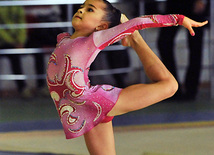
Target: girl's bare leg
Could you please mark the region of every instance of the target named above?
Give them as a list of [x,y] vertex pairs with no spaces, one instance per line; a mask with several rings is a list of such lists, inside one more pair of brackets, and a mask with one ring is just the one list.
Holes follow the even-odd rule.
[[[178,87],[177,81],[175,79],[159,59],[153,52],[145,42],[137,30],[133,34],[122,40],[122,44],[125,46],[131,46],[135,50],[139,57],[143,65],[145,72],[152,82],[152,84],[140,84],[131,86],[124,89],[122,91],[116,104],[112,110],[108,114],[108,116],[114,116],[141,109],[153,104],[170,97],[177,91]],[[201,27],[207,24],[209,21],[201,22],[197,22],[185,17],[183,21],[183,26],[189,30],[191,35],[195,35],[194,31],[192,27]],[[122,14],[121,23],[128,21],[128,18]]]
[[111,121],[107,123],[101,123],[99,124],[91,130],[84,135],[85,140],[87,148],[88,148],[90,155],[116,155],[114,139],[112,123],[112,121]]
[[146,107],[165,99],[171,97],[177,90],[178,85],[177,82],[170,72],[167,69],[157,56],[153,52],[146,43],[141,36],[137,30],[133,35],[129,37],[130,44],[134,50],[135,50],[139,57],[143,65],[144,69],[145,72],[152,82],[151,84],[139,84],[130,86],[122,90],[122,91],[116,104],[112,110],[108,113],[108,116],[112,116],[119,115],[132,111],[138,110]]

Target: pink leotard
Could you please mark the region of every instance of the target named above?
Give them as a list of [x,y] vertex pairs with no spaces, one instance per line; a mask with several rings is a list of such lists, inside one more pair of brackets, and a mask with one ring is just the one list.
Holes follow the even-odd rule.
[[74,138],[82,135],[90,130],[99,123],[111,121],[113,117],[107,117],[107,115],[114,106],[122,89],[107,85],[101,85],[91,86],[88,76],[89,68],[91,64],[102,49],[111,44],[112,44],[126,36],[131,34],[136,30],[153,27],[160,27],[181,25],[183,20],[184,16],[180,15],[152,15],[150,16],[144,16],[136,18],[112,28],[106,30],[95,32],[88,37],[79,37],[74,39],[70,39],[70,33],[64,33],[57,35],[57,46],[50,57],[47,70],[47,81],[51,96],[55,104],[63,126],[65,134],[67,139]]

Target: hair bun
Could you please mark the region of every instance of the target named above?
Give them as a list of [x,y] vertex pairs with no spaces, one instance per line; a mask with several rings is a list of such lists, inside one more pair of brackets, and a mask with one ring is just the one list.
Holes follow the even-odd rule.
[[107,12],[106,16],[106,20],[109,21],[110,25],[109,23],[109,28],[116,26],[120,24],[121,12],[120,10],[116,8],[110,3],[106,0],[103,0],[103,1],[106,5],[105,11]]

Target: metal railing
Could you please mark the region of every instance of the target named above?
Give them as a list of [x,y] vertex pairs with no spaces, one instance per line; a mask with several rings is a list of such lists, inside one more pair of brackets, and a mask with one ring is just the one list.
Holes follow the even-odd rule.
[[[84,2],[86,0],[54,0],[56,1],[48,0],[45,1],[41,0],[36,0],[32,1],[26,0],[22,0],[18,1],[0,1],[0,6],[22,6],[43,5],[68,5],[68,14],[67,12],[68,17],[68,21],[71,21],[72,17],[73,9],[72,5],[76,4],[80,4]],[[210,28],[210,60],[209,64],[210,72],[210,86],[211,98],[214,98],[214,44],[214,1],[212,0],[210,2]],[[68,32],[72,32],[72,26],[71,22],[51,22],[49,23],[38,23],[20,24],[16,24],[8,25],[0,24],[0,29],[17,28],[53,28],[66,27],[68,28]],[[3,54],[28,54],[47,53],[51,53],[49,52],[53,50],[49,48],[27,48],[23,49],[8,49],[0,50],[0,55]],[[110,74],[114,74],[133,71],[135,70],[139,70],[139,68],[136,68],[130,67],[128,68],[123,68],[107,70],[90,71],[90,75],[93,76]],[[14,75],[10,74],[12,75],[0,75],[0,80],[15,80],[32,79],[45,78],[45,75]],[[144,14],[144,4],[146,0],[139,0],[140,14]],[[106,50],[123,50],[124,48],[123,46],[117,45],[115,46],[106,48]],[[116,3],[120,1],[118,0],[109,0],[109,2],[114,3]],[[166,1],[164,0],[155,0],[158,1]]]
[[[18,0],[14,1],[0,1],[0,6],[25,6],[40,5],[57,5],[70,4],[74,5],[72,4],[81,4],[85,2],[85,0]],[[109,2],[113,3],[117,3],[119,1],[117,0],[109,0]]]
[[[18,49],[8,49],[0,50],[0,56],[3,55],[8,54],[6,55],[15,54],[25,55],[32,54],[37,54],[41,53],[46,54],[50,54],[53,50],[55,48],[22,48]],[[107,75],[112,74],[128,73],[129,72],[139,70],[139,68],[128,67],[126,68],[106,69],[90,71],[89,74],[91,76]],[[45,79],[46,77],[46,75],[21,75],[7,74],[3,74],[5,75],[0,75],[0,80],[22,80],[33,79]],[[115,45],[113,46],[106,47],[104,51],[115,51],[124,50],[127,48],[121,45]]]
[[[19,1],[0,1],[0,6],[22,6],[43,5],[68,5],[68,14],[67,12],[68,17],[67,21],[71,21],[73,15],[73,10],[72,5],[77,4],[81,4],[86,0],[57,0],[53,1],[51,0],[41,1],[43,0],[27,1],[21,0]],[[34,28],[32,29],[39,28],[54,28],[67,27],[69,32],[73,33],[71,32],[71,28],[72,26],[71,22],[44,22],[42,23],[34,23],[14,24],[0,24],[0,29],[22,29],[24,28],[29,29]],[[28,54],[49,53],[54,50],[52,49],[54,48],[23,48],[19,49],[6,49],[0,50],[0,55],[11,54],[17,54],[24,55]],[[17,80],[36,79],[41,79],[45,78],[45,75],[20,75],[8,74],[6,75],[0,75],[0,80]],[[136,68],[119,68],[117,69],[113,69],[111,73],[111,70],[102,70],[90,71],[90,76],[105,75],[109,74],[117,74],[121,73],[128,72],[131,70],[136,70]],[[120,45],[114,45],[109,47],[108,47],[103,51],[109,51],[124,50],[127,48]],[[109,2],[113,3],[117,3],[119,1],[117,0],[109,0]]]
[[212,0],[210,0],[210,22],[209,20],[210,24],[210,69],[211,67],[210,72],[210,81],[211,87],[210,85],[211,98],[214,99],[214,8],[213,10],[214,6],[214,1]]

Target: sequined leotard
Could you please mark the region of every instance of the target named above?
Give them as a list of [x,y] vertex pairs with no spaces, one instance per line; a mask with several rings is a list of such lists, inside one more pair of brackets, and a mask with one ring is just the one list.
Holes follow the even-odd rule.
[[152,27],[159,27],[181,25],[183,20],[184,16],[180,15],[152,15],[150,16],[144,16],[136,18],[112,28],[106,30],[95,32],[88,37],[79,37],[74,39],[70,39],[70,34],[66,33],[59,34],[57,38],[58,45],[50,57],[47,70],[47,80],[51,96],[54,101],[64,129],[65,134],[67,139],[74,138],[82,135],[90,130],[99,123],[108,121],[113,118],[106,116],[116,103],[122,89],[107,85],[101,85],[91,86],[88,77],[89,68],[99,52],[107,46],[114,43],[127,35],[131,34],[136,30]]

